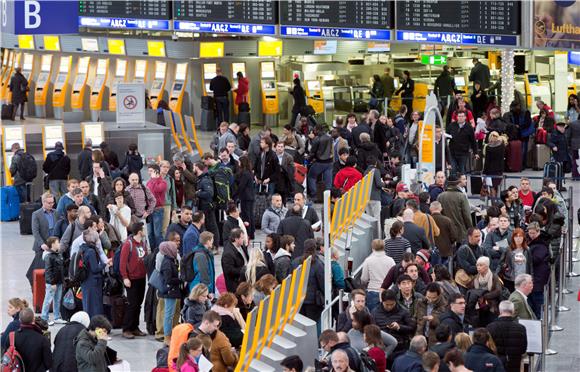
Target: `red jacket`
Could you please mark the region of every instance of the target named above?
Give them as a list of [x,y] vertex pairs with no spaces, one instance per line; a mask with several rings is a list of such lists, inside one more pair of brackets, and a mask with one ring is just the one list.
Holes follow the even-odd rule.
[[249,80],[245,77],[241,77],[243,78],[238,79],[238,87],[237,87],[235,104],[238,105],[243,102],[247,102],[247,97],[249,90]]
[[144,258],[147,254],[147,248],[143,241],[137,242],[131,235],[124,243],[121,248],[120,263],[120,273],[123,279],[128,279],[132,280],[145,278],[147,273],[144,262]]
[[165,203],[165,198],[168,185],[166,181],[161,177],[157,178],[151,178],[147,183],[147,188],[151,191],[154,196],[156,200],[156,208],[164,207]]
[[352,188],[356,183],[362,179],[362,175],[356,168],[352,167],[345,167],[339,171],[336,175],[334,179],[334,187],[340,189],[341,189],[345,192]]

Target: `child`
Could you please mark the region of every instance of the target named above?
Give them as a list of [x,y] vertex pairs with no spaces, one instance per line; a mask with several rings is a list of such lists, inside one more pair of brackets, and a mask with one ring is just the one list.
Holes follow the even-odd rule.
[[206,311],[210,309],[211,305],[209,301],[209,291],[207,285],[200,283],[193,287],[188,298],[186,298],[182,312],[183,321],[193,324],[198,324],[202,319],[203,315]]
[[187,342],[183,343],[180,349],[178,358],[174,362],[175,366],[173,367],[179,372],[199,372],[199,367],[197,363],[202,352],[202,343],[199,339],[195,338],[190,338]]
[[[46,290],[41,314],[41,318],[49,323],[49,327],[55,324],[66,324],[67,322],[60,318],[60,307],[62,295],[62,291],[64,276],[64,264],[62,255],[59,253],[60,249],[60,243],[58,237],[52,236],[47,239],[46,244],[49,248],[49,251],[43,253],[43,259],[45,263],[45,274]],[[49,322],[49,309],[52,301],[53,305],[54,321]]]

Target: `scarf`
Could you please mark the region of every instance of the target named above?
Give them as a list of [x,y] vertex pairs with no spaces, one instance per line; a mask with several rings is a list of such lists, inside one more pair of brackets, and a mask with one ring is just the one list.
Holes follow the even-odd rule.
[[487,290],[490,291],[492,290],[493,282],[493,275],[490,269],[488,267],[488,270],[484,277],[480,275],[479,273],[474,281],[474,288],[477,289],[487,287]]
[[159,246],[159,251],[165,256],[167,256],[174,259],[177,257],[177,246],[174,242],[166,241],[162,242]]

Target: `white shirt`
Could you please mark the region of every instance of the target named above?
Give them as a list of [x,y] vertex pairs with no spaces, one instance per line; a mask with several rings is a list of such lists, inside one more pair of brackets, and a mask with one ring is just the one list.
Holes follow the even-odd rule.
[[396,265],[394,260],[383,251],[373,251],[365,260],[362,265],[362,269],[361,280],[363,284],[368,284],[367,289],[374,292],[379,292],[384,279],[392,267]]
[[98,187],[99,183],[98,181],[98,177],[94,176],[93,177],[93,186],[94,184],[93,190],[93,194],[98,197]]
[[[118,208],[116,205],[112,205],[110,209],[110,219],[109,223],[116,228],[120,235],[121,241],[125,241],[127,238],[127,228],[121,222],[120,218],[115,215]],[[131,216],[131,210],[128,206],[124,205],[120,211],[123,219],[130,222]]]
[[520,294],[524,299],[524,300],[526,303],[527,305],[527,296],[522,292],[516,288],[515,290],[520,293]]

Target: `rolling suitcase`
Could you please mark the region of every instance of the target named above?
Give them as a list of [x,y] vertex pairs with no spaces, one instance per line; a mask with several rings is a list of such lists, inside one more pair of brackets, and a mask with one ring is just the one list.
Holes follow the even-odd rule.
[[13,120],[14,110],[14,105],[10,103],[8,104],[3,104],[1,107],[1,119],[4,120]]
[[263,188],[263,185],[260,185],[257,193],[255,197],[254,212],[254,222],[256,229],[262,228],[261,223],[262,217],[264,213],[268,206],[268,187]]
[[45,271],[44,269],[35,269],[33,272],[33,306],[35,313],[41,313],[43,303],[45,294],[46,284],[44,275]]
[[12,186],[0,187],[0,221],[13,221],[18,219],[20,211],[20,202],[18,193],[15,187]]
[[546,163],[543,169],[543,178],[549,178],[555,181],[557,186],[558,190],[562,189],[563,176],[563,172],[562,165],[558,162],[551,160],[550,162]]
[[126,300],[125,296],[121,295],[122,296],[113,296],[110,298],[111,306],[111,323],[114,328],[122,328],[126,305]]
[[41,208],[42,205],[39,203],[21,203],[20,206],[20,215],[19,219],[20,235],[32,235],[31,217],[33,212]]
[[511,172],[521,172],[523,163],[522,152],[522,146],[520,140],[509,141],[508,148],[508,153],[506,157],[507,160],[506,163],[507,170]]
[[534,148],[533,159],[533,166],[532,166],[534,170],[542,170],[546,164],[550,161],[550,154],[551,152],[548,146],[544,144],[536,144]]

